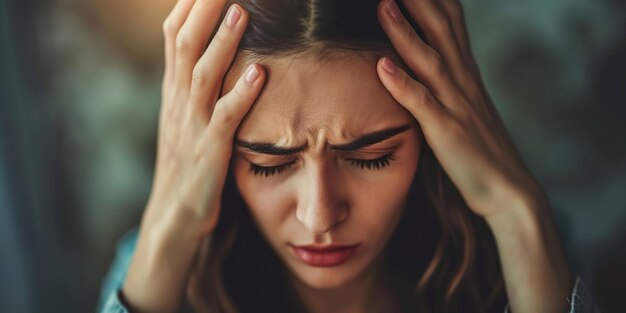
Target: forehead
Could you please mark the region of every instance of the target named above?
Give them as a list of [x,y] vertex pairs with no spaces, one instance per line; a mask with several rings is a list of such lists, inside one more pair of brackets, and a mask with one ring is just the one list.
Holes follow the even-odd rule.
[[[267,140],[275,142],[280,139],[288,143],[301,142],[297,137],[325,133],[330,137],[339,138],[348,138],[372,131],[410,121],[410,114],[392,97],[379,80],[376,71],[376,58],[367,58],[351,53],[338,53],[321,61],[311,56],[276,57],[268,61],[260,62],[266,70],[267,78],[262,91],[238,129],[237,137],[241,139]],[[241,73],[240,69],[228,74],[224,84],[224,92],[230,90]]]

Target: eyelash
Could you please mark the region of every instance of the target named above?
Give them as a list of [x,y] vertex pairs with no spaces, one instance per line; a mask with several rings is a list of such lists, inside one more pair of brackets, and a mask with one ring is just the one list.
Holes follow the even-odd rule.
[[250,164],[250,170],[255,176],[259,175],[267,177],[275,174],[279,174],[291,167],[295,162],[296,161],[293,161],[288,163],[276,166],[269,167],[261,166],[251,163]]
[[[347,159],[351,165],[361,169],[367,168],[369,170],[374,169],[378,170],[383,168],[389,165],[392,160],[395,160],[395,156],[392,152],[379,158],[370,160],[356,159]],[[276,166],[269,167],[261,166],[251,163],[250,164],[250,170],[255,176],[259,175],[267,177],[272,175],[279,174],[290,168],[296,162],[294,161],[288,163]]]
[[373,168],[377,170],[385,167],[389,165],[391,161],[395,159],[395,155],[392,153],[383,156],[379,158],[371,160],[353,159],[348,159],[353,166],[359,167],[363,170],[366,166],[368,170]]

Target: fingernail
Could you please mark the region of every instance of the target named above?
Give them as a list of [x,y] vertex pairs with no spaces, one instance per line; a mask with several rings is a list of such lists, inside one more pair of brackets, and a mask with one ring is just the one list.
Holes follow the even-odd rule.
[[259,76],[259,72],[254,65],[253,63],[252,66],[251,64],[246,72],[245,77],[246,82],[251,83],[253,83]]
[[386,10],[389,15],[397,22],[401,21],[402,17],[402,15],[398,7],[395,2],[395,0],[391,0],[387,3],[386,8]]
[[397,70],[397,68],[389,58],[385,57],[383,57],[382,64],[383,69],[387,71],[387,72],[391,74],[395,74]]
[[235,25],[239,19],[241,15],[241,12],[237,9],[235,5],[231,5],[228,11],[226,21],[227,26],[231,27]]

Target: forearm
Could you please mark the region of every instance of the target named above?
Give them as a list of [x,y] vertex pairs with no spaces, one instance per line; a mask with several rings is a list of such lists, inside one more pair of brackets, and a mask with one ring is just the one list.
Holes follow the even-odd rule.
[[[123,286],[123,293],[124,299],[132,312],[174,312],[178,311],[186,286],[189,272],[200,241],[194,236],[190,235],[193,224],[183,218],[171,218],[159,223],[150,223],[146,221],[151,214],[145,214],[139,234],[138,243],[130,264],[129,271]],[[181,210],[168,210],[173,213]]]
[[559,239],[547,199],[543,197],[536,197],[529,201],[521,201],[516,207],[487,218],[487,222],[494,234],[499,252],[510,308],[513,313],[530,313],[534,312],[557,313],[568,312],[569,304],[567,300],[570,295],[574,282],[574,278],[568,265]]

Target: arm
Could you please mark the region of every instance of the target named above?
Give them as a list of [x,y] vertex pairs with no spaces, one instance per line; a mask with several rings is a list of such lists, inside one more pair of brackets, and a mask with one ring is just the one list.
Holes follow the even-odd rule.
[[233,88],[221,95],[224,77],[232,63],[249,18],[247,13],[239,4],[231,4],[223,19],[226,0],[205,1],[179,0],[163,25],[165,41],[165,66],[158,134],[155,173],[150,196],[142,217],[137,243],[121,293],[131,311],[145,313],[178,311],[183,302],[189,280],[193,273],[193,262],[217,225],[221,209],[221,197],[231,158],[234,134],[264,85],[265,73],[262,66],[252,63],[245,69],[238,65],[236,75],[240,74]]
[[517,312],[569,312],[570,304],[568,300],[570,296],[575,282],[562,250],[547,203],[542,201],[524,203],[521,200],[518,208],[488,217],[487,221],[494,234],[502,265],[504,279],[510,306]]
[[[376,67],[381,82],[399,104],[412,114],[420,125],[427,143],[471,210],[486,220],[494,235],[503,269],[503,276],[512,311],[516,313],[565,313],[570,306],[567,300],[574,285],[574,279],[560,245],[548,202],[541,187],[524,165],[485,88],[470,48],[460,3],[456,0],[402,0],[406,12],[401,12],[394,0],[382,0],[379,6],[378,17],[396,52],[380,59]],[[426,41],[421,38],[404,15],[409,14],[424,32]]]

